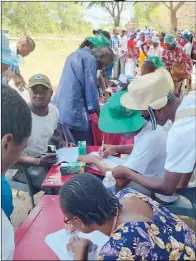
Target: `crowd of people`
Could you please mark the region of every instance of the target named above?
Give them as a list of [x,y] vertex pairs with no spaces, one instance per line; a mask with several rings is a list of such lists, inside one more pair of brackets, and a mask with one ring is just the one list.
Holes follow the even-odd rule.
[[[48,76],[41,73],[32,76],[26,83],[19,69],[20,59],[30,54],[36,47],[34,40],[29,37],[20,38],[14,46],[10,47],[8,37],[2,34],[2,77],[1,81],[2,97],[2,132],[1,136],[2,156],[2,242],[3,260],[11,260],[14,252],[14,233],[10,217],[13,211],[12,192],[5,175],[8,169],[16,163],[24,166],[34,188],[41,191],[41,185],[48,171],[57,158],[56,153],[46,154],[49,142],[55,144],[57,148],[73,146],[84,139],[88,145],[93,145],[93,136],[89,119],[89,114],[96,113],[98,117],[98,128],[105,133],[119,134],[128,139],[134,136],[134,144],[126,145],[117,145],[106,144],[99,152],[101,157],[90,155],[79,156],[78,160],[94,165],[104,174],[112,168],[103,163],[103,158],[117,153],[129,155],[125,164],[112,169],[112,174],[116,180],[117,194],[113,195],[108,192],[99,179],[91,174],[78,174],[65,183],[60,190],[60,206],[65,217],[64,222],[83,233],[87,233],[98,230],[108,236],[109,240],[103,247],[97,260],[195,260],[196,241],[194,231],[163,205],[174,204],[179,198],[178,190],[186,188],[193,175],[196,162],[196,123],[196,93],[191,88],[192,59],[195,54],[194,39],[190,32],[184,31],[180,34],[160,33],[147,28],[130,33],[125,29],[114,28],[112,35],[107,31],[99,30],[92,31],[94,35],[86,38],[77,50],[67,56],[57,90],[53,93],[53,87]],[[87,260],[88,249],[91,243],[87,239],[73,238],[66,247],[74,253],[74,260]],[[108,95],[108,88],[118,88],[115,79],[124,74],[128,82],[119,91]],[[12,78],[16,88],[27,88],[31,102],[26,103],[17,91],[8,85]],[[12,179],[23,183],[27,183],[23,171],[18,171]],[[99,96],[105,96],[107,101],[100,110]],[[182,88],[187,89],[186,96],[182,97]],[[51,195],[50,189],[44,192]]]

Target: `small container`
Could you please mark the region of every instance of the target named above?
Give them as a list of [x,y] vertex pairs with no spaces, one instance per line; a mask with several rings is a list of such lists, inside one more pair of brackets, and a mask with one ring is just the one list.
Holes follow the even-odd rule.
[[112,174],[112,171],[107,171],[106,174],[105,178],[103,180],[103,184],[109,193],[110,192],[112,194],[116,194],[116,181]]
[[78,154],[79,156],[86,155],[87,154],[87,150],[86,141],[78,141]]
[[84,174],[86,170],[86,163],[82,162],[72,162],[68,163],[61,163],[60,167],[60,171],[62,175],[73,174]]

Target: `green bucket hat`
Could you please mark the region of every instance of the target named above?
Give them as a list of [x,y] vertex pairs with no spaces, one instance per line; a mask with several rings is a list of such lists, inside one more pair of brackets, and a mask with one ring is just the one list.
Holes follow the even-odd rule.
[[95,48],[101,47],[104,46],[110,46],[110,42],[104,35],[100,33],[101,34],[96,35],[98,36],[92,37],[91,36],[86,38],[86,40],[87,40],[93,44]]
[[100,112],[99,120],[98,125],[99,129],[104,132],[109,133],[117,134],[130,132],[134,132],[139,130],[145,125],[146,121],[141,117],[141,113],[138,111],[128,109],[122,106],[120,102],[121,96],[126,93],[128,92],[126,91],[122,91],[115,93],[112,97],[108,99],[107,103],[103,106]]
[[163,63],[162,60],[157,56],[150,56],[146,59],[153,62],[154,62],[154,63],[156,67],[157,68],[164,67],[165,63],[164,65],[164,61]]

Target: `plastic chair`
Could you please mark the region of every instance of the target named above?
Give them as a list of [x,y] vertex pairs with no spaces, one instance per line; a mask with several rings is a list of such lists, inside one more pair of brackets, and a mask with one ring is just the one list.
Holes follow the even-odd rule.
[[32,183],[27,171],[27,166],[19,164],[15,164],[12,168],[13,169],[21,169],[23,172],[26,180],[26,184],[19,182],[14,180],[13,177],[14,174],[10,172],[6,173],[6,178],[9,184],[12,189],[17,189],[15,190],[27,192],[30,198],[31,202],[31,208],[32,210],[35,206],[34,199],[34,195],[38,193],[41,190],[35,189],[32,185]]

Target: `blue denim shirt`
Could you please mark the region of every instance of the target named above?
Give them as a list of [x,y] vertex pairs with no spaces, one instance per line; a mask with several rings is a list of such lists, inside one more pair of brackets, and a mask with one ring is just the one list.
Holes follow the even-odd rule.
[[1,205],[4,212],[7,216],[9,218],[13,211],[14,207],[13,208],[13,203],[12,192],[10,186],[7,181],[5,176],[3,174],[1,177],[1,201],[2,205]]
[[89,111],[95,110],[99,108],[98,96],[97,79],[97,61],[96,57],[92,54],[91,50],[87,48],[83,48],[76,51],[69,55],[65,63],[61,77],[60,82],[55,95],[52,102],[59,110],[59,123],[70,128],[77,130],[83,131],[87,131],[89,127]]

